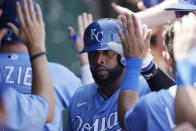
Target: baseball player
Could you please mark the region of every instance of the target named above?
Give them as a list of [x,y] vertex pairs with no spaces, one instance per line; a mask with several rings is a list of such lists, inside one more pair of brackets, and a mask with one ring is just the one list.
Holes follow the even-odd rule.
[[[70,34],[69,38],[72,45],[74,49],[78,54],[80,62],[80,69],[82,80],[83,85],[89,84],[94,82],[92,75],[89,68],[88,56],[87,53],[83,53],[81,54],[79,53],[82,49],[84,47],[83,38],[84,29],[92,22],[92,16],[91,14],[83,13],[83,14],[78,16],[78,33],[75,33],[75,30],[71,27],[69,25],[68,29]],[[166,74],[155,65],[157,64],[154,64],[152,54],[151,56],[150,50],[149,52],[145,59],[146,59],[143,65],[141,73],[143,75],[147,82],[152,92],[153,91],[157,91],[161,89],[166,89],[172,86],[173,85],[175,85],[175,81],[172,79]],[[116,52],[116,53],[121,54],[122,50],[122,48],[118,48],[118,45],[116,48],[115,44],[111,43],[107,45]],[[144,30],[146,27],[144,24],[143,26]]]
[[[52,82],[45,53],[40,54],[40,52],[45,52],[45,36],[44,25],[42,19],[41,11],[38,5],[36,3],[35,7],[38,14],[38,18],[30,23],[30,19],[35,18],[35,14],[32,12],[33,4],[30,0],[28,5],[30,9],[24,8],[27,4],[24,0],[23,1],[23,8],[25,13],[24,16],[27,19],[23,19],[23,16],[20,10],[20,5],[18,2],[15,6],[17,7],[17,12],[21,29],[19,31],[12,23],[8,23],[9,25],[15,33],[17,37],[21,39],[27,47],[31,57],[31,61],[33,73],[33,78],[32,93],[33,95],[27,95],[18,93],[15,89],[6,87],[5,85],[0,85],[0,112],[1,110],[0,117],[0,124],[0,128],[6,127],[6,129],[1,130],[18,130],[23,131],[28,130],[32,131],[39,130],[43,129],[45,122],[51,122],[53,118],[54,114],[55,107],[54,98],[54,91],[52,86]],[[2,28],[0,31],[0,40],[4,36],[6,32]],[[3,80],[1,76],[0,81],[2,84]],[[38,120],[36,116],[40,116]],[[28,17],[30,13],[31,18]],[[2,13],[2,9],[0,12]]]
[[[174,102],[175,97],[176,93],[176,87],[171,87],[167,90],[162,90],[158,92],[153,92],[146,95],[138,99],[138,81],[142,60],[147,49],[146,48],[147,45],[145,44],[149,34],[144,35],[147,37],[143,37],[138,27],[138,22],[135,16],[131,14],[131,18],[127,13],[126,16],[121,16],[122,21],[125,29],[125,36],[121,31],[119,25],[117,28],[122,40],[124,52],[127,59],[127,66],[126,64],[127,69],[125,75],[122,85],[120,94],[119,99],[118,109],[119,120],[122,128],[129,131],[130,130],[141,131],[146,130],[155,131],[159,130],[160,131],[171,130],[175,128]],[[180,62],[178,58],[176,63],[178,74],[178,86],[182,85],[185,86],[189,85],[193,86],[194,82],[192,73],[189,68],[186,68],[187,62],[183,64],[185,68],[189,70],[184,70],[181,65],[181,60]],[[169,48],[173,44],[172,31],[173,28],[169,27],[170,31],[165,33],[171,37],[169,43],[167,43]],[[137,41],[129,41],[128,37],[135,39],[140,39]],[[188,20],[192,21],[194,15],[188,17],[193,17]],[[184,72],[191,72],[188,76]],[[177,45],[178,43],[174,41],[174,45]],[[184,45],[184,41],[180,41],[183,43]],[[135,122],[139,120],[141,122]],[[178,52],[179,54],[183,52]],[[177,54],[176,52],[173,53]],[[172,39],[172,44],[171,42]]]
[[[196,92],[194,87],[193,89],[195,82],[195,65],[191,60],[190,58],[192,57],[193,53],[192,53],[194,51],[196,44],[195,36],[196,30],[196,18],[194,14],[190,13],[189,15],[182,18],[182,22],[176,22],[174,26],[175,33],[174,42],[174,57],[177,62],[176,67],[178,74],[178,86],[181,87],[177,89],[175,101],[175,113],[176,123],[179,124],[184,123],[182,122],[187,122],[191,123],[194,127],[196,127],[195,118],[195,113],[196,105],[195,107]],[[194,60],[195,62],[195,57]]]
[[[118,98],[120,91],[120,86],[122,82],[124,75],[125,67],[124,69],[125,62],[123,57],[110,49],[106,44],[114,42],[121,44],[120,38],[115,28],[116,24],[120,25],[122,30],[123,28],[119,20],[107,18],[104,19],[101,19],[94,22],[89,25],[86,29],[84,33],[84,45],[85,43],[84,49],[80,52],[83,53],[88,52],[88,55],[90,67],[95,83],[85,86],[77,90],[72,99],[68,109],[69,115],[67,127],[67,131],[78,130],[118,130],[122,130],[119,125],[117,113],[117,104]],[[144,95],[150,91],[150,90],[146,82],[142,76],[140,76],[139,85],[139,94],[140,96]]]
[[[144,37],[138,26],[138,22],[134,14],[130,16],[127,14],[120,17],[122,21],[125,31],[125,35],[123,35],[118,25],[117,29],[123,44],[124,54],[127,59],[127,66],[126,64],[127,69],[125,75],[124,80],[122,84],[119,99],[118,109],[119,120],[122,128],[128,130],[134,130],[138,131],[147,130],[170,130],[175,127],[174,119],[174,115],[173,107],[174,98],[170,92],[170,90],[162,90],[157,93],[156,92],[150,93],[138,99],[138,80],[140,72],[142,62],[149,46],[149,42],[147,42],[149,39],[149,30],[145,33]],[[129,37],[135,39],[132,41],[130,41]],[[141,122],[135,122],[139,120]]]
[[[19,27],[19,25],[18,20],[16,16],[15,5],[16,1],[17,1],[21,4],[23,4],[21,0],[5,0],[5,1],[2,7],[3,11],[3,14],[0,20],[0,26],[2,27],[6,27],[8,31],[4,38],[3,37],[2,44],[0,50],[0,60],[2,64],[0,66],[1,73],[2,83],[0,83],[3,86],[14,88],[18,91],[25,94],[31,94],[32,90],[31,88],[32,78],[32,70],[29,57],[28,51],[26,47],[14,34],[6,24],[7,22],[11,22],[18,27]],[[49,130],[53,131],[58,130],[62,130],[63,126],[62,119],[62,111],[68,107],[70,99],[77,88],[81,86],[81,82],[79,78],[75,76],[72,72],[65,67],[59,64],[49,62],[49,68],[53,83],[53,87],[55,92],[54,97],[55,95],[55,112],[53,121],[49,123],[44,126],[43,130]],[[39,116],[34,116],[38,119],[39,119]],[[37,11],[36,14],[38,15]]]
[[[178,23],[176,27],[176,31],[175,35],[179,37],[175,37],[174,41],[178,41],[173,43],[179,43],[178,46],[174,44],[174,52],[178,52],[177,51],[181,52],[181,58],[182,56],[186,59],[179,58],[176,54],[175,59],[179,61],[177,67],[178,73],[183,75],[178,75],[180,76],[184,76],[180,79],[185,80],[186,80],[186,84],[184,85],[179,85],[182,86],[189,86],[186,88],[178,88],[177,90],[175,102],[176,122],[177,124],[181,124],[183,122],[187,121],[194,125],[195,126],[196,125],[193,116],[195,116],[194,108],[194,102],[195,98],[193,97],[195,93],[195,89],[191,88],[193,84],[194,80],[194,67],[192,64],[195,62],[186,62],[190,60],[190,54],[188,58],[187,51],[193,46],[195,41],[194,42],[195,37],[194,37],[190,34],[195,34],[194,30],[195,28],[194,29],[195,22],[194,24],[195,19],[194,17],[196,9],[196,4],[195,0],[179,0],[178,4],[174,6],[165,9],[171,11],[175,11],[175,15],[177,19],[183,16],[182,23]],[[193,12],[193,14],[188,17],[186,16],[189,12]],[[191,53],[191,58],[195,56]],[[187,32],[183,35],[181,34],[185,32]],[[187,42],[186,46],[183,44]],[[193,42],[189,44],[188,42]],[[185,99],[182,99],[182,95],[183,97]],[[192,61],[196,61],[194,59]],[[183,40],[184,43],[182,43]],[[188,36],[186,35],[189,34]],[[183,47],[185,48],[180,48]],[[181,42],[181,46],[180,45]]]

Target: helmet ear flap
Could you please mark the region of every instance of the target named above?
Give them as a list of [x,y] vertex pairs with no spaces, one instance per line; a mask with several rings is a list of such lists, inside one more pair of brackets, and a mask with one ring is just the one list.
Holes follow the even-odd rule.
[[126,59],[120,55],[118,53],[118,60],[119,64],[123,67],[125,67],[126,63]]
[[120,56],[121,57],[120,61],[123,66],[127,65],[126,64],[126,59],[124,57]]

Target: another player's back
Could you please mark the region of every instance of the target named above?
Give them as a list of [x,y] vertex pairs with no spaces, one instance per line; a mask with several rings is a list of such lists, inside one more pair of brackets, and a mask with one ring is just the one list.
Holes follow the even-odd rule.
[[[173,94],[175,94],[175,91],[176,87],[170,87],[172,88],[166,90],[162,90],[158,92],[153,92],[142,97],[137,101],[136,105],[128,110],[125,117],[125,121],[126,129],[129,131],[141,131],[145,130],[150,131],[167,131],[171,130],[175,127],[174,110],[174,105],[173,107],[174,102],[174,98]],[[139,123],[134,121],[140,121]]]
[[1,82],[1,86],[11,87],[22,93],[26,94],[30,94],[31,92],[32,75],[32,71],[31,66],[29,59],[29,56],[24,53],[0,53],[0,60],[1,64],[0,67],[1,76],[0,74]]
[[[49,62],[49,67],[55,93],[55,116],[53,121],[45,126],[44,130],[51,130],[49,131],[58,130],[62,130],[62,111],[68,107],[70,100],[72,96],[76,90],[78,88],[82,85],[80,79],[73,74],[70,70],[63,66],[59,64]],[[29,55],[26,53],[0,53],[0,62],[2,63],[0,66],[0,71],[1,73],[0,78],[0,82],[1,86],[14,88],[15,89],[21,93],[26,94],[31,94],[32,73],[31,64],[30,65]]]

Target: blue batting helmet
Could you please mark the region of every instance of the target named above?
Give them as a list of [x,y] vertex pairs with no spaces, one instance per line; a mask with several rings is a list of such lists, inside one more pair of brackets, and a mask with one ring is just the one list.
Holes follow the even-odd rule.
[[19,5],[22,5],[22,1],[21,0],[4,0],[4,1],[1,6],[2,10],[3,8],[3,13],[1,17],[0,18],[0,28],[7,28],[7,32],[5,36],[3,37],[2,42],[14,42],[18,43],[21,42],[16,36],[13,32],[7,25],[8,22],[10,22],[14,24],[15,26],[19,28],[19,23],[16,13],[16,3],[17,1],[21,4]]
[[[105,50],[112,50],[108,47],[108,43],[113,43],[122,45],[120,37],[116,29],[116,25],[119,25],[121,29],[122,32],[124,32],[124,29],[122,24],[119,20],[115,19],[107,18],[103,18],[105,19],[100,19],[90,24],[86,29],[84,33],[84,49],[79,53],[92,52],[90,51]],[[126,61],[124,57],[122,55],[120,61],[122,65],[125,65],[126,63]],[[120,53],[119,55],[121,55]]]
[[110,49],[107,45],[108,42],[114,42],[120,44],[121,44],[121,40],[119,35],[115,27],[117,25],[119,25],[122,31],[124,32],[124,29],[122,24],[119,20],[108,18],[103,18],[105,19],[100,19],[90,24],[86,29],[84,33],[84,49],[80,52],[82,53],[99,50],[110,50]]

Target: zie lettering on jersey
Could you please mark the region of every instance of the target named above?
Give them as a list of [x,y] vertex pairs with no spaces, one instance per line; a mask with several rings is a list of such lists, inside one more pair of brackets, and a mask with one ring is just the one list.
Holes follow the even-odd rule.
[[3,79],[4,79],[5,84],[23,85],[24,86],[31,86],[32,78],[32,71],[31,67],[17,66],[4,66],[4,70],[0,73],[3,73],[1,74]]
[[80,116],[79,115],[74,117],[72,120],[72,128],[77,131],[104,131],[109,130],[122,131],[122,128],[121,130],[118,122],[118,119],[117,112],[113,112],[115,113],[110,113],[109,116],[95,119],[96,120],[92,123],[85,122],[83,118]]

